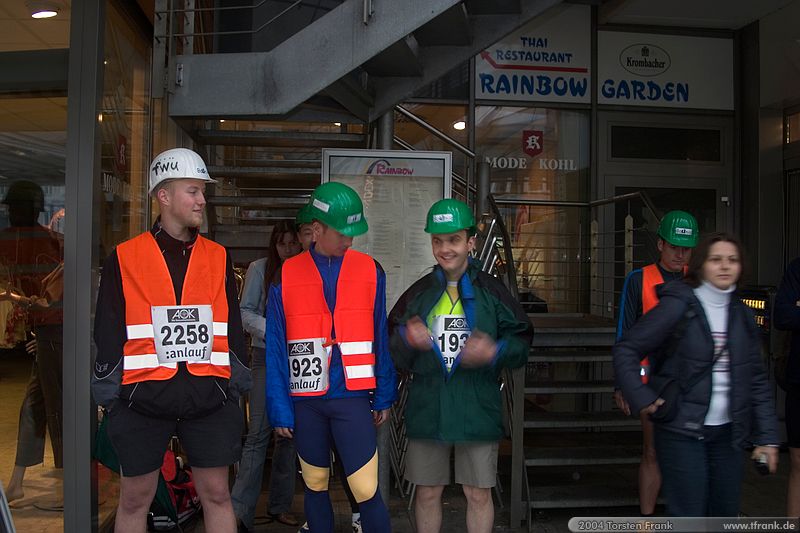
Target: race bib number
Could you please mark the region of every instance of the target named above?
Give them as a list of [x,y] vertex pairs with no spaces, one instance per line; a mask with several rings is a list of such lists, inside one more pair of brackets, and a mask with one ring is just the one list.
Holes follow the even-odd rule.
[[151,311],[154,330],[154,338],[159,364],[181,362],[201,362],[210,360],[213,343],[213,313],[210,305],[185,305],[183,306],[152,306]]
[[290,394],[294,395],[325,392],[328,388],[328,368],[329,362],[328,351],[322,346],[324,339],[320,338],[292,340],[287,343],[290,384]]
[[457,356],[463,348],[470,334],[470,329],[465,317],[461,315],[440,315],[434,319],[432,330],[433,336],[440,349],[448,371],[451,370],[453,364]]

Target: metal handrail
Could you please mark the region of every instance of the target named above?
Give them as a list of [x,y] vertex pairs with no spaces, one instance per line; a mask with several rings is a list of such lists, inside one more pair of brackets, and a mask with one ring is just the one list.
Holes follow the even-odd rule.
[[[166,24],[170,29],[166,34],[162,35],[155,33],[154,38],[158,39],[164,37],[175,38],[192,37],[257,34],[275,22],[288,12],[299,5],[309,5],[302,0],[285,0],[291,4],[255,29],[222,31],[175,33],[171,31],[171,24]],[[174,0],[170,0],[167,9],[156,9],[154,12],[157,18],[161,19],[164,15],[169,16],[179,14],[186,16],[192,16],[197,13],[232,11],[249,9],[254,12],[258,8],[267,3],[270,0],[261,0],[256,4],[252,5],[197,7],[187,8],[176,6]],[[330,11],[331,9],[317,5],[313,5],[314,9],[319,9],[323,11]]]
[[[451,170],[451,173],[453,180],[470,191],[471,192],[476,192],[476,186],[468,184],[466,179],[458,173]],[[398,145],[402,148],[408,151],[417,151],[417,149],[412,145],[408,143],[399,137],[395,136],[393,138],[393,142]]]
[[476,154],[471,150],[443,132],[399,104],[394,106],[396,111],[424,129],[474,160],[476,158]]
[[509,285],[509,289],[516,300],[518,297],[518,290],[516,272],[513,255],[511,248],[511,239],[499,210],[498,206],[492,194],[488,194],[487,197],[489,206],[494,219],[497,221],[496,225],[501,234],[504,244],[503,249],[505,257],[505,263],[506,273],[508,277]]
[[637,198],[641,199],[656,220],[660,221],[662,217],[650,198],[648,194],[644,191],[639,190],[634,192],[586,202],[576,201],[548,200],[542,200],[514,197],[500,197],[495,199],[498,205],[520,205],[539,206],[562,207],[592,208]]

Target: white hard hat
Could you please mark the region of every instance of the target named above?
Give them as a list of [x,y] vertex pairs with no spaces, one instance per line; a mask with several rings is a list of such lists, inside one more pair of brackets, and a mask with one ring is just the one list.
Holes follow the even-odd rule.
[[175,148],[160,153],[153,161],[150,167],[149,178],[149,193],[152,193],[155,188],[163,181],[173,179],[197,179],[211,183],[217,183],[209,175],[205,164],[200,155],[193,151],[185,148]]

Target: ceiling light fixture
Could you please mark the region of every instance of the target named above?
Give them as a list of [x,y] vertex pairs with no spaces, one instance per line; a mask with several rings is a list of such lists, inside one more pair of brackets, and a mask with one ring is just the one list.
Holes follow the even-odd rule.
[[465,129],[466,125],[465,121],[458,121],[454,123],[453,124],[453,128],[460,131]]
[[56,1],[42,0],[27,0],[26,5],[30,12],[32,18],[37,19],[43,19],[57,16],[60,10],[60,6]]

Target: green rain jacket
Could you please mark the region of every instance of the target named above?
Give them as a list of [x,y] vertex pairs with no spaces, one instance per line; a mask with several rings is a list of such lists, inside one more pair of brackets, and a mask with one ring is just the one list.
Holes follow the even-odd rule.
[[415,283],[401,297],[389,315],[390,351],[398,370],[406,370],[412,374],[405,414],[408,438],[437,440],[447,442],[480,441],[496,441],[504,436],[501,392],[498,381],[502,369],[520,367],[526,363],[533,336],[533,326],[521,306],[499,280],[479,270],[476,265],[471,263],[457,285],[467,321],[472,331],[479,330],[494,338],[498,347],[493,363],[481,368],[462,368],[458,354],[449,373],[439,347],[434,341],[430,350],[422,351],[410,347],[405,340],[405,323],[415,316],[425,320],[446,289],[446,276],[439,266]]

